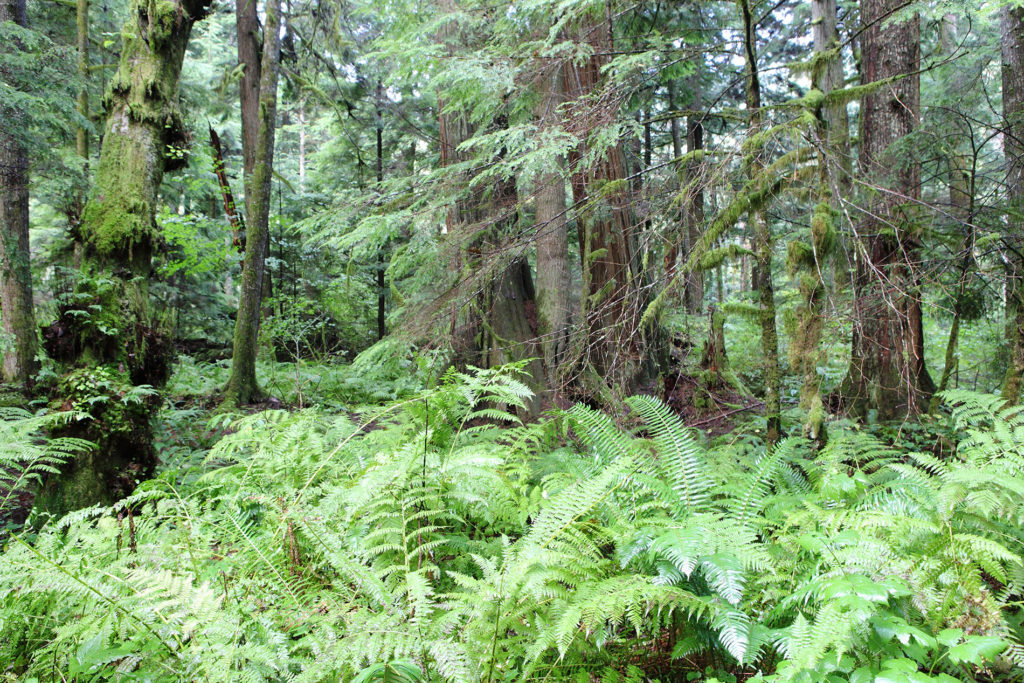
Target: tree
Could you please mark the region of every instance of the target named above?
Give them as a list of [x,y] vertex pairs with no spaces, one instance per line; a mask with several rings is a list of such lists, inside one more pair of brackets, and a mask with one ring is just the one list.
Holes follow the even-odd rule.
[[919,124],[919,91],[920,33],[918,16],[894,22],[891,15],[904,6],[895,0],[861,0],[862,44],[861,81],[870,88],[862,100],[860,165],[864,194],[870,198],[857,229],[859,243],[855,284],[855,315],[849,371],[841,392],[848,411],[864,417],[869,409],[877,409],[879,420],[925,409],[934,386],[924,364],[922,317],[916,257],[920,246],[920,166],[903,143]]
[[[36,370],[37,333],[33,305],[29,241],[29,167],[27,150],[11,131],[0,130],[0,313],[3,333],[10,337],[10,347],[3,352],[2,374],[4,381],[27,388]],[[25,0],[0,0],[0,23],[12,22],[24,28],[27,23]]]
[[104,98],[106,124],[94,190],[82,213],[80,236],[83,242],[83,271],[73,297],[60,306],[60,317],[45,332],[47,353],[68,368],[57,389],[72,403],[90,412],[91,420],[72,425],[71,432],[97,442],[99,448],[91,456],[73,461],[59,477],[52,477],[36,503],[45,509],[59,511],[117,499],[131,490],[138,479],[150,475],[157,461],[151,445],[149,418],[155,403],[144,398],[150,391],[136,389],[137,385],[161,386],[169,376],[173,352],[168,335],[149,310],[148,291],[152,253],[161,235],[155,219],[163,173],[184,166],[184,128],[178,104],[178,87],[182,64],[193,24],[207,14],[210,0],[168,0],[160,3],[132,0],[123,33],[119,66]]
[[[779,438],[781,430],[780,375],[772,267],[773,240],[770,227],[765,216],[756,210],[749,210],[748,221],[752,225],[754,234],[756,266],[753,278],[758,300],[765,387],[766,444],[774,445]],[[743,21],[746,74],[746,106],[750,118],[748,135],[752,138],[758,134],[761,128],[761,89],[757,57],[757,27],[749,0],[738,0]],[[752,176],[761,165],[759,160],[755,160]]]
[[1001,26],[1002,86],[1004,129],[1003,133],[1007,192],[1009,203],[1010,241],[1013,247],[1013,262],[1012,275],[1008,288],[1008,317],[1012,347],[1010,364],[1004,381],[1002,393],[1004,398],[1015,403],[1020,400],[1022,382],[1024,378],[1024,8],[1007,4],[1002,11]]
[[[280,23],[280,0],[268,0],[265,7],[266,16],[256,100],[254,105],[252,82],[244,79],[242,85],[243,148],[246,166],[246,243],[241,282],[241,290],[234,334],[231,375],[225,392],[224,406],[230,408],[249,402],[260,394],[255,373],[260,315],[263,292],[265,260],[269,237],[269,216],[276,122],[278,76],[281,50]],[[255,0],[238,0],[239,61],[249,67],[254,61],[250,51],[254,40]],[[257,133],[252,133],[255,124]]]
[[[538,335],[542,349],[548,388],[553,389],[559,386],[558,370],[566,354],[569,337],[571,276],[568,255],[567,215],[565,180],[565,159],[559,154],[549,167],[537,173],[535,179],[535,210],[537,262],[537,301]],[[535,112],[541,134],[553,130],[559,117],[558,108],[563,100],[563,71],[560,65],[544,64],[538,82],[539,97]]]
[[566,64],[565,81],[570,119],[569,128],[579,139],[579,144],[571,150],[568,158],[574,203],[578,208],[577,226],[583,272],[582,311],[585,328],[582,338],[585,392],[599,396],[608,386],[630,392],[652,369],[652,346],[640,326],[642,265],[637,248],[637,225],[632,209],[632,190],[627,180],[622,148],[619,143],[601,140],[603,130],[616,122],[619,101],[607,90],[603,71],[614,48],[611,19],[591,11],[579,20],[575,35],[586,56]]

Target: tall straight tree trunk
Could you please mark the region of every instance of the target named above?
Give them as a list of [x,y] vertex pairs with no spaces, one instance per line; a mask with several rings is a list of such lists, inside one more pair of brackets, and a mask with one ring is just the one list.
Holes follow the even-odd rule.
[[[801,306],[797,308],[798,327],[789,347],[790,364],[802,374],[800,408],[804,414],[803,434],[820,448],[826,442],[825,414],[821,393],[821,378],[816,369],[823,362],[820,345],[823,322],[824,274],[828,264],[828,257],[834,246],[836,231],[834,224],[839,215],[837,198],[833,192],[832,171],[841,174],[839,182],[843,182],[842,160],[846,155],[845,145],[848,123],[845,104],[822,105],[816,112],[816,136],[819,147],[818,162],[818,201],[812,212],[809,241],[795,240],[788,247],[787,268],[796,281],[802,300]],[[839,49],[836,0],[811,0],[815,68],[812,73],[812,87],[825,95],[844,85],[841,56],[830,52]]]
[[92,419],[70,425],[69,431],[99,444],[95,453],[71,462],[60,476],[51,477],[37,499],[37,507],[56,512],[121,498],[152,471],[157,459],[152,449],[149,417],[158,402],[123,403],[119,390],[109,396],[103,386],[162,385],[170,374],[173,352],[167,332],[150,317],[147,301],[151,251],[160,237],[155,219],[159,190],[165,172],[183,167],[185,160],[175,151],[184,144],[184,128],[178,105],[179,77],[192,26],[208,12],[209,0],[169,0],[159,3],[131,0],[125,29],[119,67],[105,95],[106,125],[93,193],[82,213],[80,233],[83,243],[83,277],[78,285],[78,299],[86,298],[91,305],[65,304],[59,309],[60,317],[45,330],[45,347],[50,356],[70,368],[59,386],[63,394],[103,398],[88,403]]
[[[688,162],[684,170],[684,181],[690,189],[690,195],[684,209],[685,226],[687,234],[686,244],[695,245],[700,237],[700,232],[703,228],[705,218],[703,181],[701,177],[704,166],[703,161],[694,159]],[[698,62],[697,71],[687,79],[692,95],[690,106],[691,112],[687,117],[687,129],[686,133],[687,153],[697,152],[704,149],[703,102],[702,68],[703,57]],[[686,275],[684,287],[687,310],[692,314],[699,313],[702,309],[704,294],[704,270],[694,269]]]
[[[378,263],[376,271],[377,297],[377,333],[378,341],[382,340],[386,334],[386,299],[387,291],[386,286],[387,248],[385,245],[378,254]],[[375,94],[375,114],[374,118],[376,141],[376,177],[378,192],[382,192],[383,174],[383,130],[382,107],[382,82],[378,77]]]
[[[757,293],[760,312],[761,340],[765,389],[766,444],[770,447],[778,441],[781,431],[780,373],[772,269],[772,256],[773,244],[771,230],[764,215],[751,211],[748,215],[748,221],[752,224],[754,237],[755,265],[753,283]],[[756,135],[761,127],[761,99],[759,75],[757,61],[757,45],[756,26],[748,0],[739,0],[744,26],[744,39],[746,70],[746,104],[750,119],[750,136]],[[755,161],[753,165],[758,166],[761,162]]]
[[[946,390],[951,377],[958,371],[958,347],[965,292],[973,257],[975,234],[973,226],[973,194],[971,187],[970,159],[963,151],[964,143],[957,138],[951,141],[951,151],[947,160],[948,168],[949,215],[963,232],[961,247],[960,270],[954,302],[952,320],[944,357],[944,364],[939,383],[929,405],[929,412],[937,411],[940,403],[938,393]],[[958,30],[956,15],[946,14],[941,21],[940,46],[943,55],[952,55],[956,47]],[[952,88],[962,88],[966,86],[964,73],[957,73]]]
[[862,82],[866,84],[890,78],[900,78],[866,94],[862,103],[860,157],[860,174],[868,185],[869,202],[858,228],[860,249],[854,286],[856,307],[850,369],[841,391],[849,413],[862,417],[875,408],[879,419],[890,419],[926,408],[933,386],[924,366],[922,317],[914,258],[919,246],[914,206],[920,195],[920,164],[905,157],[906,151],[894,149],[894,145],[917,128],[919,116],[919,89],[920,33],[918,17],[895,23],[889,21],[891,14],[904,6],[897,0],[861,0],[862,42]]
[[633,213],[631,189],[627,180],[621,145],[613,145],[597,160],[584,166],[591,135],[617,116],[616,105],[603,102],[596,105],[590,99],[606,85],[602,69],[613,49],[610,18],[592,17],[579,27],[580,42],[589,44],[594,53],[583,63],[570,62],[566,65],[565,82],[570,108],[570,128],[580,138],[580,144],[570,151],[569,157],[574,203],[585,209],[577,219],[583,273],[582,312],[587,336],[582,345],[586,351],[583,360],[588,391],[600,393],[609,388],[630,393],[652,370],[651,341],[640,327],[639,312],[645,308],[640,298],[641,266],[637,248],[636,223]]
[[[77,98],[77,111],[86,120],[89,116],[89,98],[88,93],[89,71],[89,0],[77,0],[76,11],[78,70],[78,76],[81,81],[80,88]],[[81,125],[76,128],[76,150],[79,156],[85,159],[89,158],[89,141],[88,130]]]
[[1020,400],[1022,379],[1024,381],[1024,259],[1021,255],[1024,248],[1024,7],[1005,6],[1002,11],[1001,28],[1002,79],[1004,127],[1004,148],[1011,241],[1014,247],[1012,277],[1008,285],[1008,325],[1012,347],[1011,359],[1003,387],[1003,397],[1014,404]]
[[[255,147],[247,154],[244,149],[250,141],[251,122],[248,132],[243,126],[243,154],[248,164],[251,157],[252,173],[246,173],[246,246],[243,264],[240,295],[233,342],[232,371],[225,393],[224,407],[231,408],[251,401],[260,395],[255,373],[258,345],[257,341],[264,284],[265,257],[269,241],[269,216],[276,122],[277,92],[281,42],[280,31],[280,0],[267,0],[265,7],[265,21],[256,112],[258,119]],[[239,24],[239,58],[244,59],[242,46],[248,39],[242,40],[243,26],[250,26],[249,18]],[[251,91],[242,104],[244,123],[246,107],[252,108]],[[237,0],[241,3],[250,3],[256,0]]]
[[[2,367],[3,380],[27,389],[36,369],[37,332],[34,314],[30,263],[29,220],[28,154],[24,146],[11,134],[0,132],[0,314],[3,332],[11,338],[12,346],[4,352]],[[11,21],[24,28],[27,23],[25,0],[0,0],[0,22]]]
[[[538,172],[535,181],[537,272],[537,330],[543,355],[548,390],[556,391],[560,384],[559,369],[566,353],[570,318],[570,272],[566,213],[565,164],[564,158],[560,157],[552,168]],[[563,81],[561,68],[547,66],[539,80],[540,97],[535,113],[540,131],[551,129],[558,120],[558,107],[563,100]]]

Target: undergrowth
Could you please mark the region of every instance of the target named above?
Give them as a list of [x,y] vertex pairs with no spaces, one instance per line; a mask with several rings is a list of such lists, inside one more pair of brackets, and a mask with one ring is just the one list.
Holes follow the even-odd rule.
[[[77,511],[54,523],[11,536],[0,562],[0,663],[10,680],[581,681],[711,680],[818,681],[904,681],[1009,680],[1019,677],[1024,658],[1020,624],[1024,498],[1024,414],[988,396],[955,391],[945,395],[960,440],[950,457],[898,450],[854,429],[838,430],[822,452],[793,437],[769,452],[749,438],[710,448],[657,399],[634,396],[617,418],[580,406],[525,426],[514,415],[530,393],[513,367],[444,375],[434,387],[352,417],[310,409],[218,418],[203,429],[224,435],[208,450],[198,441],[173,465],[117,505]],[[7,473],[53,468],[51,452],[72,450],[40,439],[32,418],[19,414],[2,422],[24,454],[1,462]]]

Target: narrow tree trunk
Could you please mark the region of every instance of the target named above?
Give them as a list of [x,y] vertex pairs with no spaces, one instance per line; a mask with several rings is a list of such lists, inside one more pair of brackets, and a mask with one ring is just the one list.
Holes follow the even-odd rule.
[[1007,195],[1009,202],[1010,239],[1013,246],[1013,276],[1008,285],[1009,333],[1012,346],[1011,359],[1004,382],[1002,394],[1006,400],[1016,404],[1020,399],[1022,382],[1024,378],[1024,256],[1024,145],[1024,7],[1005,6],[1002,11],[1002,88],[1004,124],[1004,145]]
[[[250,138],[243,125],[243,153],[247,160],[251,157],[253,170],[246,183],[246,246],[239,303],[233,342],[232,373],[225,391],[223,407],[232,408],[256,399],[260,393],[255,374],[258,345],[257,341],[264,283],[265,258],[269,240],[269,216],[276,121],[277,89],[280,53],[280,0],[267,0],[257,105],[258,123],[255,148],[246,153],[245,148]],[[239,21],[239,57],[243,60],[242,45],[249,41],[242,37],[245,22]],[[252,102],[243,100],[243,123],[246,106]],[[239,0],[240,4],[255,0]]]
[[[77,111],[86,121],[89,116],[89,98],[88,93],[89,71],[89,0],[77,0],[76,11],[78,70],[78,75],[81,82],[77,100]],[[76,130],[76,150],[79,156],[85,159],[89,158],[89,141],[88,130],[80,124]]]
[[237,208],[227,175],[221,144],[219,136],[211,126],[209,130],[209,137],[213,159],[214,171],[218,180],[219,188],[223,203],[224,211],[231,229],[231,236],[229,244],[235,246],[239,253],[244,253],[244,237],[245,229],[243,217],[238,213]]
[[[378,262],[376,272],[377,296],[377,333],[378,341],[382,340],[387,333],[386,326],[386,298],[387,292],[385,279],[388,255],[386,245],[378,254]],[[376,178],[379,193],[383,180],[383,130],[382,107],[382,82],[378,78],[375,95],[375,114],[376,152]]]
[[[747,219],[752,224],[755,244],[755,269],[753,283],[758,294],[765,389],[766,444],[771,447],[778,441],[781,431],[780,373],[773,283],[772,278],[772,257],[773,243],[771,231],[765,216],[750,212]],[[755,135],[761,128],[761,95],[757,60],[756,27],[748,0],[738,0],[744,24],[744,41],[746,65],[746,103],[750,118],[750,135]],[[754,161],[755,173],[759,162]]]
[[[12,346],[4,352],[2,370],[3,380],[27,389],[36,370],[37,333],[33,305],[30,259],[29,230],[28,150],[12,135],[0,131],[0,307],[3,333],[11,338]],[[0,22],[11,21],[23,27],[27,24],[26,4],[24,0],[0,0]]]
[[[845,105],[823,106],[815,112],[817,122],[815,133],[819,147],[818,201],[811,214],[811,228],[808,241],[795,240],[788,245],[787,268],[796,281],[802,300],[797,312],[798,327],[789,347],[790,364],[802,374],[800,408],[804,414],[803,434],[819,448],[827,441],[824,407],[821,395],[821,377],[816,370],[823,360],[820,345],[823,322],[824,274],[828,264],[828,257],[834,246],[836,231],[834,224],[839,214],[837,197],[833,194],[831,171],[841,167],[845,151],[847,121]],[[836,24],[837,5],[835,0],[813,0],[811,4],[815,68],[812,73],[812,87],[826,95],[843,85],[843,73],[840,55],[831,53],[839,48]]]
[[918,282],[918,265],[912,261],[919,248],[914,206],[920,195],[920,164],[893,149],[894,143],[914,131],[918,124],[920,40],[919,19],[915,17],[895,24],[889,21],[891,14],[904,6],[897,0],[861,0],[862,42],[862,82],[866,84],[894,77],[904,77],[865,95],[862,105],[861,127],[860,174],[868,185],[870,200],[858,230],[861,245],[855,282],[856,311],[850,370],[842,388],[843,399],[850,413],[863,417],[869,409],[877,409],[879,419],[890,419],[926,408],[934,387],[924,365],[923,325]]
[[[701,160],[690,160],[684,170],[684,181],[691,190],[684,209],[688,245],[695,245],[700,237],[705,218],[703,181],[701,176],[704,165]],[[703,105],[703,88],[701,78],[701,61],[699,61],[697,71],[687,80],[693,95],[690,107],[693,112],[687,116],[687,153],[700,151],[704,149]],[[692,314],[699,313],[702,309],[704,294],[704,270],[694,269],[686,275],[684,287],[687,310]]]
[[[564,159],[560,157],[554,167],[538,172],[535,181],[537,272],[537,330],[543,355],[548,389],[556,391],[560,385],[559,370],[565,356],[568,339],[570,312],[570,270],[568,256],[568,238],[566,214],[565,167]],[[561,69],[548,67],[539,82],[541,94],[535,113],[540,131],[553,128],[558,119],[557,109],[562,100],[563,83]]]

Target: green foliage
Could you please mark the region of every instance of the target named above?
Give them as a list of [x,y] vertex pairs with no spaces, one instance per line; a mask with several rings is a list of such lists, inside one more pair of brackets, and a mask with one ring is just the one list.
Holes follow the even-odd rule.
[[[79,511],[11,542],[0,563],[0,657],[21,675],[45,678],[52,665],[80,677],[179,680],[531,680],[642,680],[673,675],[722,680],[746,670],[775,681],[982,680],[988,671],[1011,672],[1022,659],[1017,611],[1021,581],[1024,414],[981,395],[949,392],[955,424],[965,435],[953,460],[896,451],[857,431],[839,431],[816,457],[805,441],[789,438],[769,453],[747,440],[709,449],[655,398],[634,396],[625,404],[636,427],[626,430],[605,414],[580,405],[539,424],[520,425],[513,412],[530,397],[513,367],[444,374],[435,387],[349,419],[309,410],[217,418],[210,428],[228,430],[187,478],[173,467],[115,506]],[[665,647],[666,665],[623,664],[623,652]],[[49,466],[55,443],[17,459]],[[14,423],[23,435],[39,423],[21,414]],[[669,645],[651,645],[670,632]]]

